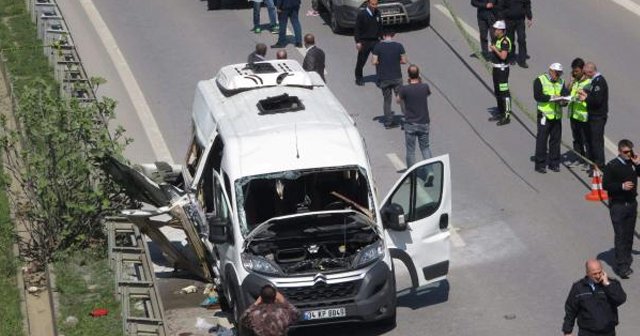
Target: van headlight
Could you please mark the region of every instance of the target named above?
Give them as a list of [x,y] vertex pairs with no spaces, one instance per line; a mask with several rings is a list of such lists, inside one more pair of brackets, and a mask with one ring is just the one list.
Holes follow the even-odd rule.
[[263,257],[244,253],[241,256],[244,268],[248,271],[252,271],[265,274],[277,275],[282,273],[279,267],[270,261]]
[[353,263],[354,268],[359,268],[371,263],[375,261],[383,258],[385,254],[385,249],[384,245],[381,240],[377,242],[367,246],[360,251],[356,256]]

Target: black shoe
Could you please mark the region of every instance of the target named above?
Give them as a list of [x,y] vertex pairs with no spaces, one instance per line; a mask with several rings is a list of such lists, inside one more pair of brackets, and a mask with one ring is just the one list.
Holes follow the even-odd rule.
[[355,79],[355,84],[359,86],[363,86],[365,85],[363,79],[361,78],[357,79]]
[[510,117],[506,117],[501,119],[496,123],[497,126],[501,126],[506,125],[510,123]]
[[302,43],[296,43],[295,46],[297,48],[302,48],[303,47]]
[[529,67],[527,63],[525,62],[527,61],[521,61],[523,62],[519,62],[518,65],[523,68],[527,68]]
[[498,113],[499,114],[495,114],[491,116],[488,120],[488,121],[495,122],[493,121],[498,121],[502,119],[502,115]]
[[535,168],[535,171],[541,174],[546,174],[546,172],[547,172],[545,168]]
[[618,275],[623,279],[629,279],[632,274],[633,274],[633,270],[630,268],[627,269],[623,271],[618,272]]
[[558,166],[552,166],[554,167],[549,167],[550,170],[554,172],[560,172],[560,167]]
[[286,46],[286,44],[281,44],[277,43],[273,45],[271,45],[271,48],[285,48]]
[[527,54],[525,58],[528,59],[532,58],[530,56],[530,55]]
[[392,123],[385,123],[384,125],[385,129],[390,129],[395,128],[399,126],[399,124],[391,122]]

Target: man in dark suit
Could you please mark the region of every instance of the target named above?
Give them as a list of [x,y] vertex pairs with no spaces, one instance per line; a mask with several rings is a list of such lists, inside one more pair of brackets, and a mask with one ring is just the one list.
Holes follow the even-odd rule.
[[267,47],[264,43],[257,43],[255,47],[255,51],[249,54],[247,61],[247,63],[251,63],[260,62],[266,61],[266,57]]
[[364,86],[363,73],[363,68],[366,63],[370,53],[381,38],[382,34],[381,12],[377,9],[378,5],[378,0],[368,0],[366,7],[358,12],[354,29],[354,37],[356,44],[356,50],[358,51],[355,72],[355,83],[359,86]]
[[514,45],[513,49],[515,52],[516,35],[517,37],[518,51],[516,60],[519,66],[524,68],[528,68],[528,65],[526,61],[528,55],[527,51],[526,36],[526,29],[525,25],[530,28],[533,23],[531,4],[531,0],[500,0],[497,5],[498,15],[501,19],[506,21],[507,29],[507,35]]
[[314,35],[309,33],[304,36],[304,43],[306,50],[306,54],[302,64],[304,71],[314,71],[318,73],[322,79],[326,82],[324,75],[325,67],[325,54],[323,50],[319,48],[315,45],[315,39]]

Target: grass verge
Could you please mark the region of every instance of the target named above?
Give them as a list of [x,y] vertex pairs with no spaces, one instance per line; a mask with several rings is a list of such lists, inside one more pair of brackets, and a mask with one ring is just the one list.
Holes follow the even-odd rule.
[[10,220],[9,213],[8,203],[4,187],[2,176],[0,176],[0,208],[0,315],[2,320],[0,323],[0,335],[23,335],[22,320],[20,309],[20,303],[19,294],[16,281],[16,271],[18,264],[13,252],[13,246],[15,234],[13,222]]
[[[77,335],[108,336],[122,334],[122,326],[120,302],[115,298],[114,285],[114,276],[109,267],[106,256],[106,250],[101,247],[97,249],[73,252],[54,264],[54,268],[56,276],[56,286],[59,292],[59,313],[58,328],[60,333],[69,336]],[[104,308],[108,310],[108,315],[100,317],[90,317],[90,312],[97,308]],[[78,319],[77,324],[64,322],[71,315]]]

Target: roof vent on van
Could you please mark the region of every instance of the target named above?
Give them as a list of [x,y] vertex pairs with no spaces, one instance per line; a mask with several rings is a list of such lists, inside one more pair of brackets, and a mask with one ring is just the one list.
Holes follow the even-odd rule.
[[258,114],[261,115],[281,113],[288,112],[293,112],[303,110],[305,107],[297,96],[290,96],[286,93],[280,95],[263,99],[258,101],[257,105],[259,112]]
[[216,76],[216,80],[218,85],[225,95],[229,95],[248,90],[281,85],[284,86],[292,86],[312,88],[314,85],[310,76],[300,65],[296,60],[275,60],[271,61],[252,63],[245,63],[226,66],[220,69]]

